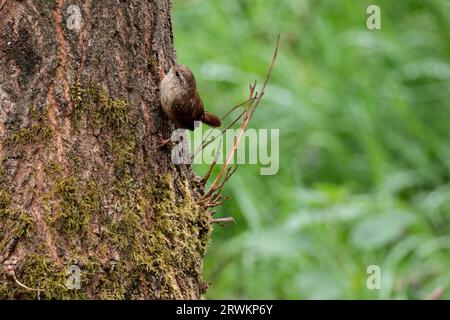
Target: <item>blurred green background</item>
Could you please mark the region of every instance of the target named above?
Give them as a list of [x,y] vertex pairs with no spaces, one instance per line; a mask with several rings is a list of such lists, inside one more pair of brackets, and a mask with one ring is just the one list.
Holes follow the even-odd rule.
[[[261,83],[271,59],[277,33],[281,34],[280,54],[265,96],[250,127],[280,129],[280,170],[275,176],[260,176],[258,165],[243,165],[228,183],[223,193],[233,197],[217,210],[215,217],[234,216],[238,224],[225,227],[215,226],[204,267],[205,279],[212,282],[206,298],[295,299],[339,298],[344,299],[392,298],[421,300],[437,289],[443,289],[443,298],[450,298],[450,49],[450,0],[361,1],[347,0],[174,0],[174,30],[178,61],[190,66],[196,75],[200,92],[208,109],[222,115],[232,106],[248,97],[248,84],[256,80]],[[366,26],[368,4],[380,5],[382,29],[370,31]],[[381,290],[369,290],[366,285],[368,265],[378,265],[381,269]],[[196,166],[196,172],[204,173],[207,166]]]

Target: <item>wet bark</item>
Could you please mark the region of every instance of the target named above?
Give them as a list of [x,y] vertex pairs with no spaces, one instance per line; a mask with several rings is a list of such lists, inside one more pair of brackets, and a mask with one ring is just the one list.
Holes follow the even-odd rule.
[[196,203],[204,190],[189,166],[172,165],[169,149],[156,146],[161,136],[167,138],[173,127],[161,109],[158,90],[161,70],[166,68],[175,57],[171,20],[171,0],[152,0],[148,1],[0,0],[0,298],[35,299],[39,288],[39,298],[149,299],[156,298],[200,298],[206,287],[201,278],[202,259],[208,242],[210,229],[210,214]]

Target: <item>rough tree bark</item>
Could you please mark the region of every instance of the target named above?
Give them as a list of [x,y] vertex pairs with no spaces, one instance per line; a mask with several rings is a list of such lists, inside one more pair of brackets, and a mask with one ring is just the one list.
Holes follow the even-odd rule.
[[[189,167],[171,164],[170,150],[156,147],[161,134],[166,139],[174,128],[161,109],[158,96],[161,68],[166,68],[175,57],[171,20],[171,0],[128,1],[60,0],[0,0],[0,298],[35,299],[39,288],[40,298],[115,298],[119,299],[200,298],[206,287],[201,278],[202,260],[209,238],[211,218],[207,210],[196,204],[203,191],[198,179]],[[67,272],[73,265],[80,270],[81,289],[67,289]],[[71,17],[70,5],[78,5],[81,15],[80,28],[70,28],[66,21]]]

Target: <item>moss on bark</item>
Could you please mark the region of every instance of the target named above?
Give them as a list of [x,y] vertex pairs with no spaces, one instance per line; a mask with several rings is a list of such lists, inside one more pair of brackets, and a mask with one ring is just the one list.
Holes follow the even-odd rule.
[[[151,170],[138,175],[133,172],[133,162],[137,160],[136,146],[138,137],[132,124],[134,120],[127,101],[110,97],[103,91],[97,88],[84,88],[78,84],[71,89],[73,131],[82,123],[90,130],[100,130],[100,134],[111,137],[104,142],[103,149],[107,158],[111,159],[114,172],[108,181],[97,179],[94,175],[88,179],[83,178],[80,168],[75,165],[64,171],[61,164],[53,160],[47,162],[45,172],[52,186],[43,197],[40,209],[44,215],[46,224],[54,230],[52,234],[53,241],[64,245],[65,249],[54,257],[48,247],[41,245],[14,267],[14,274],[19,281],[31,288],[40,288],[40,297],[50,299],[88,298],[123,299],[155,298],[159,299],[198,298],[207,287],[201,279],[202,261],[209,239],[211,217],[207,210],[198,205],[187,180],[176,180],[171,173],[157,174]],[[10,234],[3,235],[0,245],[0,252],[4,251],[10,240],[21,238],[28,240],[27,228],[33,222],[27,213],[14,211],[10,206],[10,195],[6,187],[0,187],[0,222]],[[0,298],[36,298],[36,292],[25,289],[15,283],[5,268],[0,273]],[[72,264],[80,268],[80,289],[68,289],[66,285],[68,269]],[[15,139],[15,144],[19,147],[30,140]]]

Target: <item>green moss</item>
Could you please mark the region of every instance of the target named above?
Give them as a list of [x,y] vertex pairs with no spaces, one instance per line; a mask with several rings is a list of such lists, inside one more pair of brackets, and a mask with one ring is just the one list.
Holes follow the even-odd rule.
[[23,211],[15,211],[9,208],[2,211],[0,218],[3,218],[1,229],[3,236],[0,243],[0,252],[4,252],[7,248],[10,243],[19,239],[27,233],[33,222],[32,218],[27,212]]
[[[43,248],[39,254],[28,256],[17,268],[18,279],[29,287],[45,289],[40,298],[81,298],[96,297],[106,299],[136,299],[146,297],[165,299],[186,297],[186,293],[199,287],[205,288],[201,278],[202,261],[209,239],[211,216],[205,209],[197,205],[186,180],[176,181],[171,174],[160,175],[152,174],[150,169],[137,177],[132,169],[136,162],[138,137],[135,117],[126,100],[109,98],[104,91],[94,88],[84,88],[78,84],[71,88],[73,130],[94,130],[97,135],[103,135],[103,158],[111,160],[115,173],[108,179],[82,179],[75,164],[66,172],[57,162],[51,161],[45,166],[45,172],[52,181],[52,187],[43,198],[43,212],[50,218],[46,222],[57,227],[53,240],[82,239],[84,246],[63,244],[66,251],[62,262],[58,262]],[[0,283],[6,279],[7,285],[0,284],[0,297],[21,297],[36,298],[36,292],[28,292],[0,273]],[[79,265],[81,273],[81,290],[68,290],[65,286],[67,268],[73,263]],[[0,209],[3,202],[8,208],[9,194],[2,194],[0,188]],[[26,215],[19,219],[24,223],[30,223]]]
[[[53,216],[47,219],[48,222],[57,225],[60,231],[69,235],[82,234],[86,233],[89,223],[90,216],[100,210],[100,203],[102,190],[94,181],[90,181],[83,187],[80,186],[80,182],[74,177],[62,178],[59,174],[54,182],[54,189],[44,197],[44,209],[48,217]],[[54,209],[50,203],[50,199],[57,199]]]
[[30,226],[32,226],[33,222],[33,219],[30,214],[29,214],[25,211],[19,211],[21,212],[17,214],[17,219],[13,219],[17,222],[16,227],[12,229],[12,233],[13,233],[15,237],[19,238],[23,235],[28,231]]
[[[209,240],[210,224],[210,214],[198,206],[190,195],[187,184],[178,185],[185,196],[177,200],[173,177],[168,174],[163,176],[150,178],[142,183],[138,183],[130,176],[126,180],[117,181],[111,192],[115,194],[114,215],[102,211],[101,200],[102,190],[92,181],[82,188],[74,178],[61,178],[57,184],[55,196],[61,197],[59,205],[65,202],[61,208],[67,205],[65,217],[61,216],[55,222],[65,227],[60,232],[71,232],[85,230],[89,215],[98,210],[97,216],[104,218],[101,224],[104,228],[103,238],[107,248],[116,248],[119,254],[119,261],[104,261],[101,254],[89,257],[80,252],[73,252],[69,255],[81,266],[81,289],[73,291],[64,287],[65,271],[72,262],[68,261],[63,265],[57,264],[54,260],[41,255],[31,256],[18,269],[18,278],[29,287],[47,289],[41,294],[41,298],[86,298],[92,296],[108,299],[136,299],[144,296],[141,290],[142,284],[147,283],[157,299],[171,299],[184,297],[185,292],[180,291],[177,277],[193,279],[193,286],[202,285],[201,274],[201,262]],[[14,292],[22,297],[35,298],[36,292],[27,292],[19,287],[7,291],[8,298]],[[67,222],[70,216],[79,222]],[[0,285],[0,296],[5,296]],[[27,220],[25,215],[22,220]]]
[[6,140],[6,145],[13,148],[17,150],[22,150],[24,146],[32,144],[35,145],[45,144],[49,142],[53,135],[53,131],[49,123],[48,118],[46,111],[38,111],[35,107],[31,107],[29,112],[30,116],[31,124],[26,127],[20,128],[13,130],[10,136]]
[[62,230],[70,234],[84,233],[86,230],[89,217],[83,208],[80,196],[78,190],[78,183],[77,178],[71,177],[62,179],[55,184],[55,193],[59,200],[59,204],[56,213],[56,221]]
[[123,170],[128,168],[132,164],[135,157],[134,151],[136,146],[134,139],[118,138],[114,138],[116,139],[112,139],[111,148],[111,152],[115,158],[115,164],[116,172],[120,175],[124,174]]
[[106,140],[105,151],[113,156],[116,174],[122,176],[128,172],[130,166],[134,162],[137,136],[135,126],[131,124],[136,122],[135,116],[131,112],[129,103],[123,99],[117,99],[109,97],[104,90],[93,87],[82,87],[78,82],[70,89],[71,100],[73,104],[72,119],[72,127],[77,130],[82,120],[86,120],[86,126],[98,133],[110,134]]
[[[57,263],[49,254],[45,253],[45,249],[38,249],[39,252],[27,255],[16,269],[15,274],[18,281],[30,288],[35,289],[40,288],[40,299],[89,299],[94,293],[96,298],[101,299],[122,299],[126,298],[125,288],[123,284],[128,276],[126,271],[122,262],[117,262],[114,267],[104,268],[98,258],[92,257],[82,259],[76,263],[70,261],[66,264]],[[4,299],[13,299],[19,297],[22,299],[37,299],[37,291],[25,289],[19,285],[10,277],[5,278],[0,272],[0,292],[0,296]],[[67,284],[69,277],[69,269],[72,265],[80,267],[80,288],[68,288]]]
[[73,104],[72,121],[75,128],[83,117],[86,117],[91,126],[96,129],[109,128],[120,132],[126,128],[130,118],[130,105],[125,99],[116,99],[109,97],[105,91],[101,89],[93,87],[84,88],[78,83],[71,88],[70,93],[71,100]]
[[[68,290],[66,286],[67,276],[66,269],[55,264],[50,256],[46,254],[31,253],[25,257],[16,270],[15,275],[18,281],[30,288],[35,289],[40,288],[39,295],[41,299],[56,299],[81,298],[80,293],[75,290]],[[7,298],[12,298],[19,297],[22,299],[37,299],[37,291],[28,290],[20,286],[15,282],[11,281],[6,283],[9,287],[5,288],[0,285],[0,296]]]
[[48,162],[45,167],[44,169],[47,174],[48,175],[53,178],[58,177],[62,175],[62,169],[59,163],[55,161],[51,160],[53,161]]
[[0,215],[2,214],[1,212],[9,207],[9,205],[11,201],[11,196],[7,190],[3,188],[0,188]]
[[[122,219],[107,225],[107,234],[113,244],[118,247],[122,255],[127,256],[136,268],[141,272],[146,272],[159,285],[158,295],[154,298],[177,298],[182,297],[182,293],[178,291],[177,274],[184,273],[197,279],[201,284],[201,262],[209,240],[210,224],[210,214],[195,204],[192,198],[188,196],[178,201],[175,198],[175,192],[171,175],[154,178],[146,183],[145,189],[141,193],[127,192],[126,197],[121,200],[121,209],[124,213]],[[186,196],[190,194],[187,185],[183,185]],[[127,186],[127,190],[133,190],[132,186]]]
[[11,205],[12,199],[10,192],[7,189],[2,183],[0,186],[0,234],[2,235],[0,238],[0,253],[4,254],[2,253],[13,248],[7,247],[25,235],[31,226],[33,222],[32,218],[27,212],[23,211],[14,210]]
[[0,161],[1,162],[0,171],[0,185],[3,185],[4,184],[7,177],[6,176],[6,171],[5,164],[4,160],[2,161]]
[[34,144],[43,141],[49,140],[52,135],[52,130],[48,127],[40,125],[33,125],[30,127],[28,127],[17,130],[13,135],[13,136],[8,139],[7,144],[11,146],[18,147],[23,146],[29,144]]
[[4,252],[10,242],[20,238],[27,232],[32,223],[32,218],[24,211],[20,211],[12,209],[12,196],[6,185],[6,175],[3,160],[0,169],[0,236],[0,253]]
[[45,167],[44,170],[48,176],[52,179],[53,185],[52,189],[43,196],[43,209],[48,223],[57,225],[60,232],[67,233],[68,235],[85,234],[89,225],[90,216],[94,214],[100,210],[102,189],[100,185],[93,180],[85,182],[79,180],[72,174],[65,176],[61,168],[60,164],[54,161],[50,161]]

